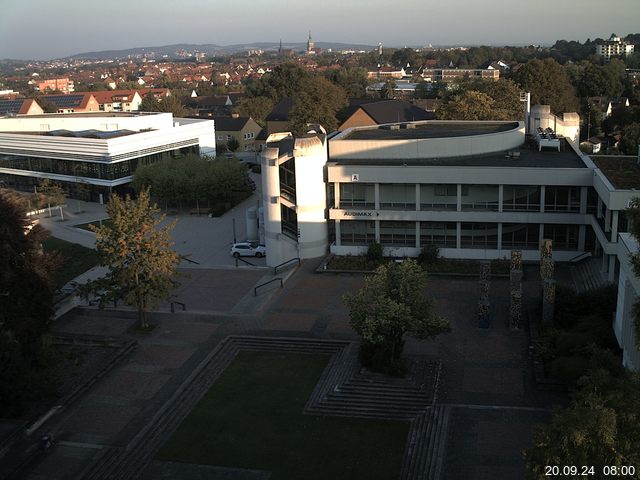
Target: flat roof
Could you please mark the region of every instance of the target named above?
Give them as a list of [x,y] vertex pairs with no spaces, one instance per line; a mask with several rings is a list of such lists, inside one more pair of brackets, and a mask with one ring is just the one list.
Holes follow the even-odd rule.
[[640,167],[637,156],[606,156],[592,155],[591,157],[595,164],[603,173],[614,187],[614,188],[623,190],[640,189]]
[[[518,122],[463,122],[457,123],[448,121],[442,123],[431,121],[427,123],[420,123],[400,124],[400,128],[392,129],[388,126],[370,127],[363,129],[354,129],[343,137],[335,140],[392,140],[415,139],[446,138],[481,135],[504,132],[518,128]],[[410,124],[413,128],[405,128]]]
[[[581,157],[575,152],[564,137],[561,141],[561,152],[554,149],[544,149],[540,152],[534,142],[527,142],[519,148],[507,151],[458,157],[409,159],[396,158],[390,159],[381,158],[377,159],[331,159],[331,153],[329,161],[338,165],[402,166],[449,166],[472,167],[507,167],[562,168],[587,168]],[[511,152],[517,152],[515,156]]]

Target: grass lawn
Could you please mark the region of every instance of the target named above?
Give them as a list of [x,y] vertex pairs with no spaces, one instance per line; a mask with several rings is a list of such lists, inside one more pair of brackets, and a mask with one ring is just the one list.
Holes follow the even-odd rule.
[[77,244],[68,242],[54,237],[49,237],[43,243],[43,249],[47,252],[59,252],[62,256],[62,263],[54,275],[55,284],[59,288],[74,278],[98,264],[98,255],[96,251]]
[[[82,224],[74,225],[74,228],[79,228],[84,230],[91,231],[92,230],[88,227],[91,225],[98,227],[100,226],[100,220],[92,222]],[[112,221],[108,218],[102,220],[102,224],[105,225],[110,225]]]
[[307,415],[302,413],[305,404],[328,361],[329,356],[310,354],[286,354],[266,352],[241,351],[156,456],[161,460],[267,470],[272,472],[272,480],[315,480],[338,479],[387,480],[398,478],[410,422]]

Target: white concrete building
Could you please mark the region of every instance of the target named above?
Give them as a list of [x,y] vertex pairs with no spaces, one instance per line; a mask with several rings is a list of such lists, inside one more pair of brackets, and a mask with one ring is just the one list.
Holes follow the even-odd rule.
[[612,34],[610,39],[596,45],[596,54],[602,57],[605,62],[609,62],[612,57],[619,57],[632,55],[634,51],[634,45],[623,41],[616,34]]
[[640,279],[635,274],[630,262],[630,254],[639,252],[640,244],[628,233],[621,233],[618,245],[618,259],[620,266],[618,282],[618,297],[614,323],[614,333],[623,352],[623,365],[628,368],[640,371],[640,351],[637,347],[636,338],[637,333],[634,327],[633,305],[638,299],[640,295]]
[[82,183],[91,187],[96,199],[98,193],[108,196],[114,188],[129,184],[138,165],[154,163],[166,158],[172,158],[189,153],[215,156],[215,133],[214,122],[209,120],[174,118],[171,113],[86,113],[82,114],[50,114],[0,118],[0,179],[5,185],[30,190],[37,181],[43,178],[72,183]]

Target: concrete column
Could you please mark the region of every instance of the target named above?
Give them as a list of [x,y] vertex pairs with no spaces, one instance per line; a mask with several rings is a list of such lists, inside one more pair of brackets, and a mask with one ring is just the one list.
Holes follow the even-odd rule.
[[546,189],[545,185],[542,185],[540,189],[540,212],[544,212],[545,199],[546,195]]
[[605,252],[604,254],[604,249],[603,248],[602,262],[601,269],[601,273],[604,274],[607,272],[607,271],[608,262],[607,264],[608,256]]
[[381,209],[380,208],[380,186],[378,183],[374,184],[374,208],[377,210]]
[[[502,185],[501,183],[499,186],[498,211],[500,213],[504,212],[503,211],[504,188],[504,187],[503,183]],[[500,241],[499,239],[499,243],[500,245]],[[501,227],[502,226],[498,227],[501,228]]]
[[538,251],[541,251],[542,246],[544,238],[544,224],[539,224],[539,236]]
[[335,242],[336,246],[341,246],[341,221],[339,220],[335,220],[334,225],[335,223]]
[[[497,248],[499,251],[502,250],[502,223],[498,223],[497,232]],[[500,207],[501,205],[502,201],[500,199]],[[502,191],[502,189],[499,190]]]
[[586,226],[585,225],[581,225],[579,226],[578,245],[578,250],[580,251],[584,251],[585,249],[586,230]]
[[619,211],[613,211],[611,217],[611,242],[617,243],[618,225],[619,215]]
[[379,220],[375,220],[375,241],[378,243],[380,243],[380,222]]
[[340,185],[342,185],[338,182],[334,182],[334,198],[335,196],[334,203],[334,208],[340,208],[340,197],[341,199],[340,192]]
[[602,215],[603,203],[600,197],[598,195],[597,204],[597,218],[602,218]]
[[421,202],[420,189],[420,184],[416,184],[415,187],[415,201],[416,205],[415,210],[418,211],[421,209],[421,205],[420,207]]
[[608,277],[608,279],[609,283],[613,283],[615,278],[615,263],[617,259],[616,255],[609,255]]
[[587,205],[588,187],[581,187],[580,190],[580,214],[586,214],[587,212]]
[[421,248],[420,235],[420,223],[421,222],[417,221],[415,223],[415,233],[416,231],[415,238],[415,247],[419,249]]
[[611,211],[610,209],[606,209],[605,216],[605,232],[610,232],[611,230]]
[[461,222],[456,222],[456,248],[459,249],[461,248]]
[[461,184],[457,184],[457,210],[458,212],[462,211],[462,186]]

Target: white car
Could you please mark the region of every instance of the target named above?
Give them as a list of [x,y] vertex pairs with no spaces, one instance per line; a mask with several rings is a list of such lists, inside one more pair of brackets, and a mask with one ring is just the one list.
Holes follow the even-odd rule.
[[266,250],[265,245],[255,243],[245,242],[240,242],[232,245],[231,250],[231,255],[237,258],[243,256],[247,256],[262,257],[266,255]]

